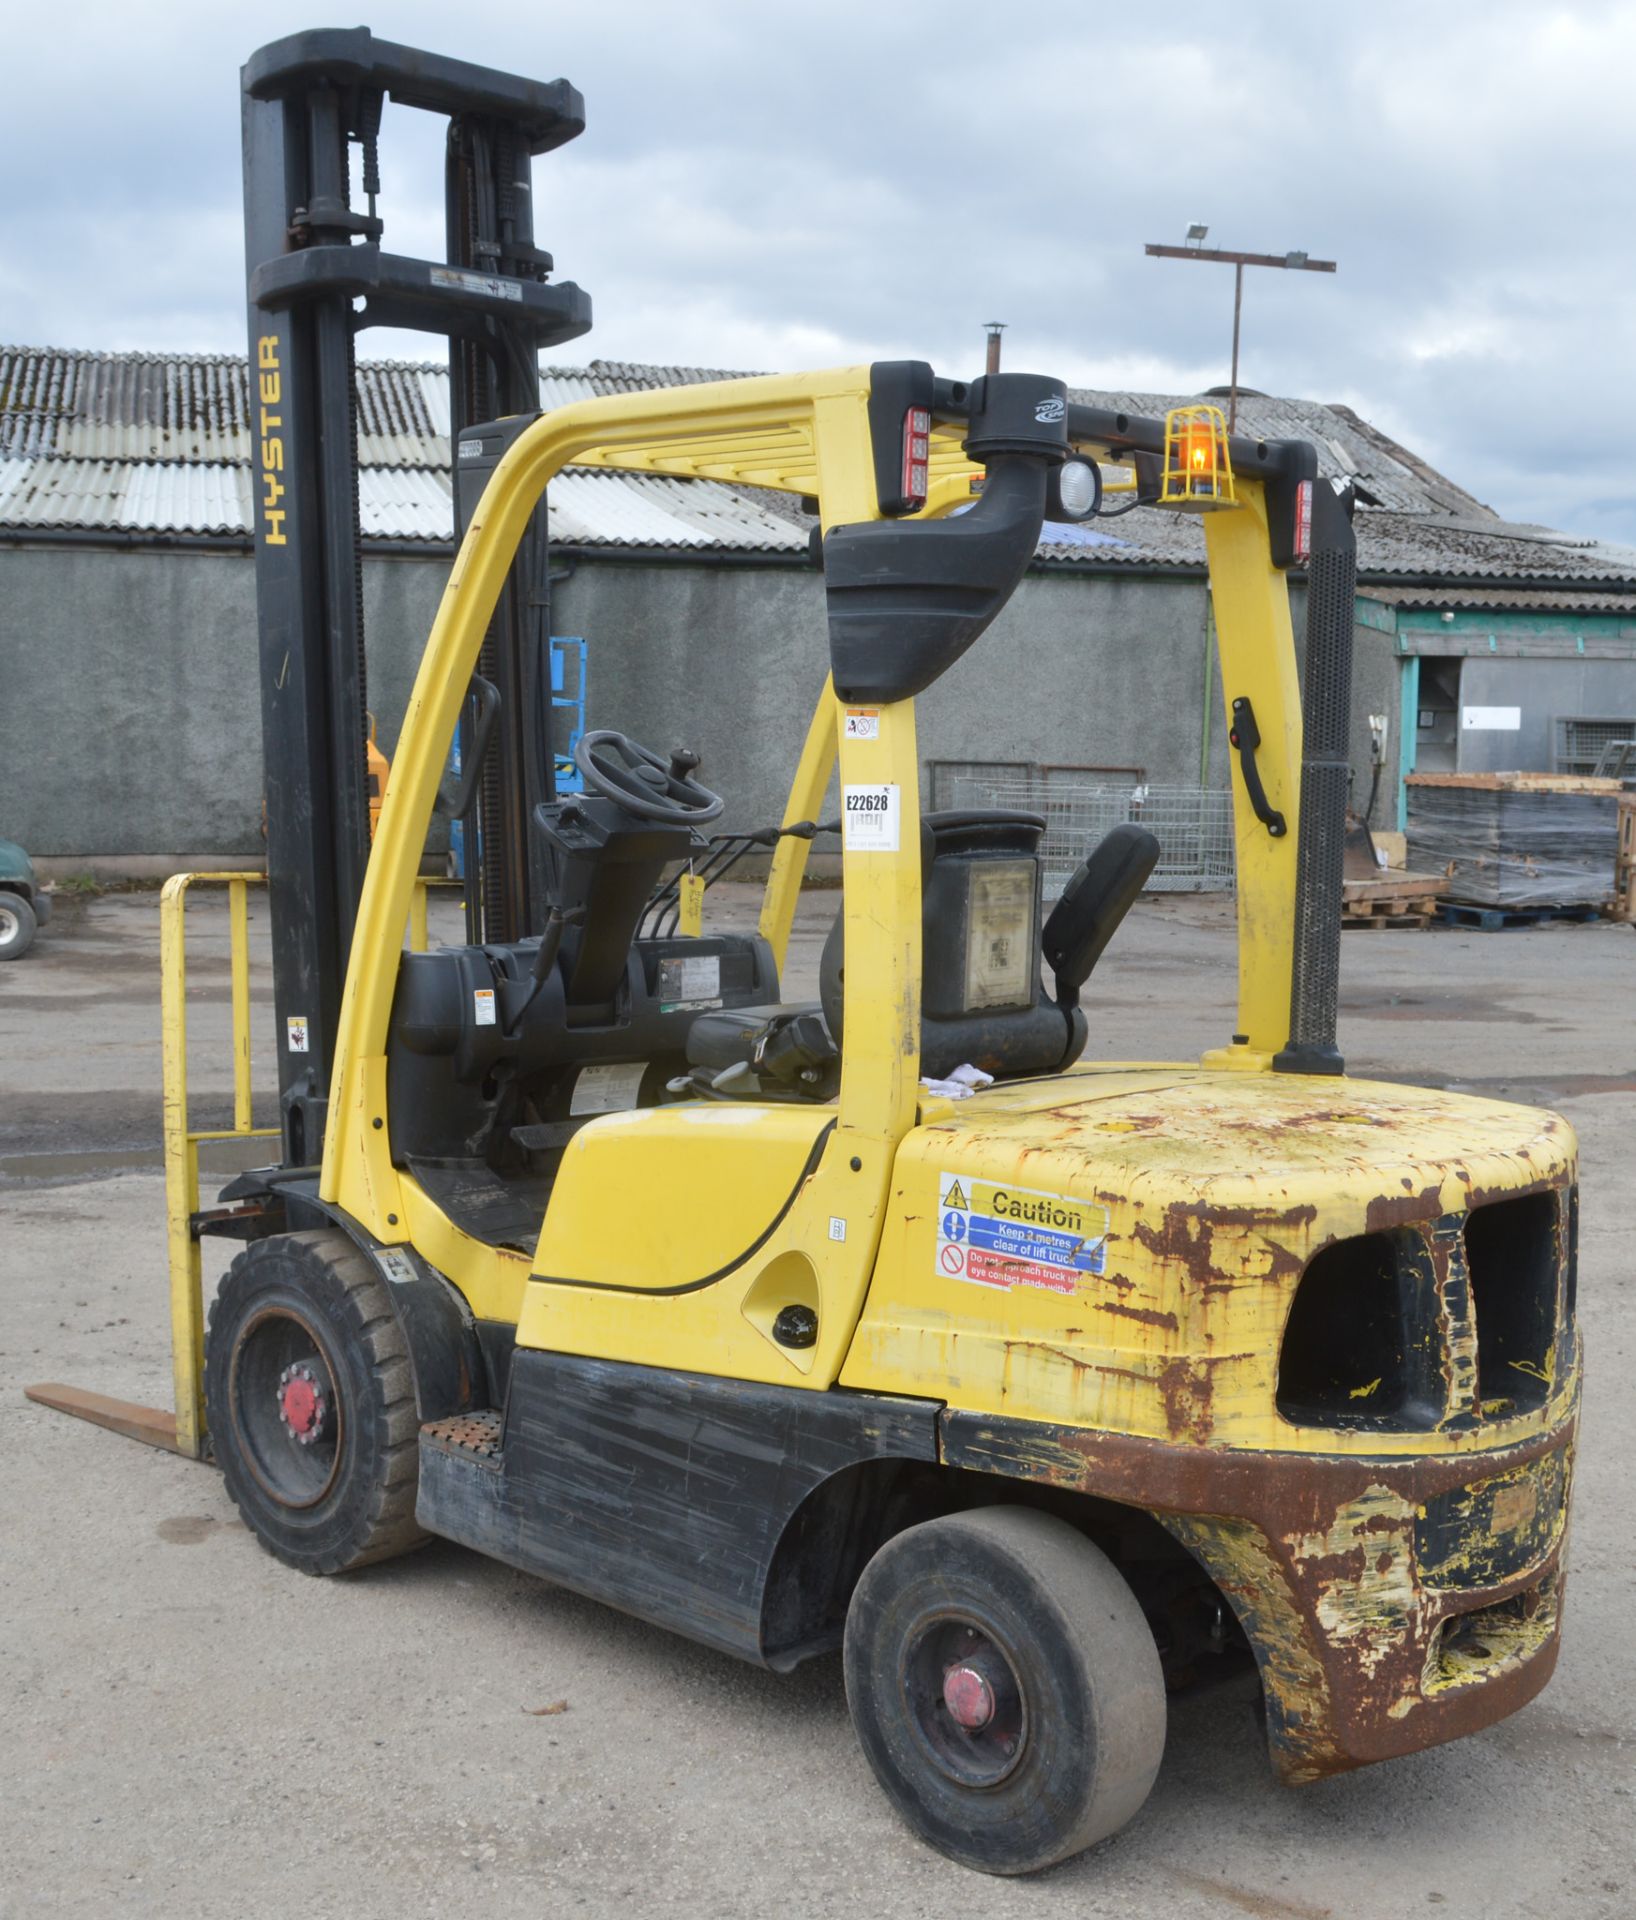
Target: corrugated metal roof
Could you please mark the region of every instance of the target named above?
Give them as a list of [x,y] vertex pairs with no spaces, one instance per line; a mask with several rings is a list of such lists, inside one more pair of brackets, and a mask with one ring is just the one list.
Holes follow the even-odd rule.
[[0,523],[22,527],[96,528],[199,533],[233,533],[247,530],[250,499],[249,468],[216,464],[185,465],[102,460],[44,459],[6,462],[0,481]]
[[[1483,610],[1527,612],[1567,612],[1575,614],[1636,614],[1636,593],[1608,593],[1544,588],[1495,586],[1479,590]],[[1384,584],[1370,584],[1366,597],[1407,610],[1465,609],[1473,607],[1474,595],[1470,587],[1396,587]]]
[[[244,536],[250,530],[250,404],[246,361],[230,356],[101,355],[66,351],[0,349],[0,525]],[[784,512],[761,490],[657,476],[569,471],[553,484],[550,503],[559,538],[579,544],[797,552],[806,542],[805,524],[792,501]],[[444,543],[452,539],[452,494],[449,473],[449,386],[446,368],[431,363],[363,362],[358,367],[360,517],[366,537]],[[653,371],[594,363],[590,369],[551,369],[542,376],[542,402],[548,408],[591,397],[670,383]],[[677,385],[708,377],[698,371],[674,370]]]
[[[1368,497],[1366,504],[1408,512],[1489,514],[1490,509],[1343,406],[1241,392],[1238,399],[1235,433],[1259,440],[1298,439],[1310,441],[1317,450],[1320,472],[1327,477],[1352,479]],[[1173,408],[1212,398],[1225,407],[1225,395],[1184,395],[1073,389],[1070,396],[1079,403],[1158,418]]]
[[1479,522],[1404,513],[1361,511],[1356,517],[1361,573],[1419,575],[1441,586],[1451,579],[1502,582],[1509,578],[1559,582],[1636,583],[1636,548],[1573,538],[1533,526],[1515,525],[1496,519]]
[[433,470],[390,467],[359,469],[359,519],[365,538],[450,542],[453,537],[453,505],[452,482],[448,473]]
[[[250,404],[246,363],[235,356],[115,354],[0,348],[0,526],[245,534],[249,525]],[[1361,490],[1357,522],[1361,571],[1370,578],[1412,575],[1497,584],[1456,590],[1458,604],[1489,603],[1507,580],[1542,579],[1552,587],[1636,585],[1636,550],[1508,523],[1346,407],[1242,393],[1237,429],[1251,437],[1309,439],[1327,476],[1351,478]],[[797,552],[811,523],[791,499],[754,489],[658,476],[570,470],[553,483],[550,495],[557,537],[577,544],[755,552]],[[439,364],[364,360],[358,367],[360,494],[363,529],[368,537],[441,543],[451,539],[448,377]],[[1039,555],[1047,565],[1204,568],[1203,528],[1196,519],[1139,508],[1091,529],[1047,527]],[[542,368],[542,403],[548,408],[602,395],[745,377],[732,371],[594,360],[585,368]],[[1200,397],[1075,389],[1076,401],[1151,416]]]
[[552,537],[570,543],[605,543],[646,547],[730,548],[735,550],[800,552],[807,545],[806,531],[726,484],[713,481],[570,469],[551,482],[548,495]]
[[102,355],[0,347],[0,453],[27,456],[53,455],[88,460],[228,461],[248,457],[246,365],[242,358],[223,356]]
[[[1489,605],[1505,581],[1542,581],[1561,590],[1580,580],[1590,585],[1636,585],[1636,549],[1557,535],[1536,527],[1513,525],[1495,518],[1472,520],[1360,508],[1355,516],[1360,576],[1369,582],[1408,574],[1437,582],[1466,581],[1468,586],[1441,588],[1455,596],[1448,604]],[[1205,567],[1203,519],[1140,507],[1104,526],[1126,544],[1118,548],[1097,548],[1093,558],[1100,565]],[[1039,553],[1045,564],[1084,563],[1085,548],[1062,537],[1062,530],[1048,528]]]

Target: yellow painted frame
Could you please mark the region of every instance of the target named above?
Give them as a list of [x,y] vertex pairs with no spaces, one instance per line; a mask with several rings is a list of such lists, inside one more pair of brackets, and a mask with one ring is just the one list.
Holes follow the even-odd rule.
[[[464,692],[516,546],[547,482],[567,464],[707,478],[817,496],[824,527],[879,518],[868,417],[870,369],[861,367],[609,396],[560,408],[530,424],[498,463],[462,543],[417,675],[386,792],[352,946],[334,1066],[320,1193],[383,1243],[437,1241],[436,1258],[480,1316],[517,1320],[524,1341],[630,1359],[686,1356],[711,1370],[782,1378],[789,1357],[744,1347],[745,1322],[727,1287],[665,1300],[625,1297],[617,1315],[601,1293],[531,1286],[518,1258],[458,1233],[409,1175],[394,1166],[386,1119],[386,1035],[411,881]],[[871,985],[851,1008],[835,1138],[782,1230],[757,1258],[805,1247],[824,1293],[820,1346],[803,1359],[812,1385],[835,1378],[866,1290],[897,1146],[915,1122],[919,1063],[919,767],[912,700],[883,705],[874,737],[848,737],[833,687],[826,679],[809,725],[784,814],[784,825],[816,816],[837,765],[842,784],[895,785],[900,797],[900,852],[891,858],[842,850],[849,973]],[[1263,488],[1246,482],[1238,506],[1207,521],[1225,686],[1253,697],[1263,725],[1263,775],[1273,802],[1294,817],[1301,726],[1286,581],[1270,562]],[[1240,1031],[1248,1039],[1214,1055],[1237,1067],[1264,1068],[1287,1037],[1296,835],[1270,844],[1234,778],[1240,854]],[[759,924],[783,965],[809,844],[792,837],[777,845]],[[970,500],[973,465],[951,428],[935,432],[928,517]],[[551,1273],[547,1233],[537,1263]],[[767,1196],[750,1197],[747,1220]]]
[[[724,479],[818,495],[826,525],[878,518],[868,414],[868,367],[605,397],[556,410],[526,428],[496,467],[461,547],[416,679],[391,771],[354,935],[336,1051],[320,1192],[383,1242],[404,1242],[431,1204],[392,1163],[385,1104],[386,1035],[409,888],[461,700],[517,543],[548,480],[569,462]],[[787,819],[815,811],[837,753],[845,782],[898,786],[902,858],[845,856],[848,951],[875,989],[861,1010],[840,1097],[836,1162],[857,1173],[844,1198],[859,1226],[843,1255],[826,1250],[826,1269],[847,1268],[854,1316],[864,1288],[896,1143],[913,1123],[918,1069],[919,921],[918,766],[912,701],[885,706],[873,740],[839,740],[835,697],[826,684],[808,735]],[[470,1241],[452,1247],[451,1273],[478,1314],[515,1314],[515,1269],[493,1250]],[[805,843],[788,841],[774,862],[763,915],[776,946],[785,946],[804,859]],[[828,1311],[822,1366],[836,1365],[851,1316]]]

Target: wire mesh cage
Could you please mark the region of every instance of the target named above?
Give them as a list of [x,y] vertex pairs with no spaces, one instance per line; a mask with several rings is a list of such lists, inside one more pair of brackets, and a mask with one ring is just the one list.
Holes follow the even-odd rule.
[[1620,745],[1636,736],[1636,719],[1601,716],[1559,717],[1555,721],[1553,772],[1567,775],[1595,775],[1606,748]]
[[1161,842],[1161,856],[1145,890],[1155,892],[1199,892],[1232,890],[1235,881],[1234,836],[1231,794],[1224,790],[1144,783],[1042,788],[1037,781],[966,778],[953,781],[952,804],[958,807],[1023,809],[1045,815],[1047,825],[1043,846],[1045,898],[1055,899],[1088,851],[1115,825],[1130,821],[1148,828]]
[[1012,802],[1039,812],[1041,803],[1053,794],[1084,788],[1132,788],[1145,782],[1146,770],[1137,765],[931,759],[927,764],[929,777],[929,806],[934,812],[970,804],[959,797],[968,781],[983,787],[1004,785],[1015,794],[1025,791],[1031,796],[1027,801]]

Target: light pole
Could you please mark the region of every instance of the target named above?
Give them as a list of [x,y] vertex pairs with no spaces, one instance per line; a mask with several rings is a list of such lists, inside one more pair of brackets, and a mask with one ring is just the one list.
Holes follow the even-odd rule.
[[1146,255],[1166,258],[1234,264],[1235,270],[1232,355],[1228,425],[1230,432],[1236,425],[1241,307],[1244,267],[1249,266],[1332,273],[1338,270],[1334,260],[1312,260],[1304,251],[1294,250],[1278,255],[1205,248],[1202,244],[1208,233],[1208,227],[1196,222],[1189,225],[1186,245],[1145,244]]

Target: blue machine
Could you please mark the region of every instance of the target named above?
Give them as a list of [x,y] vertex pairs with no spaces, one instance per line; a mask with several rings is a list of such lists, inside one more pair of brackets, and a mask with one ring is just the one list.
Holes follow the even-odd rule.
[[[585,730],[587,646],[583,637],[552,636],[549,643],[551,683],[552,739],[557,739],[556,716],[560,709],[570,715],[564,750],[554,756],[555,786],[559,795],[583,791],[583,778],[572,755]],[[464,840],[464,821],[454,820],[450,827],[449,873],[452,878],[465,878]],[[451,751],[450,772],[458,779],[462,771],[460,732],[457,728]]]
[[[555,760],[556,787],[559,794],[583,792],[583,777],[572,755],[585,730],[587,648],[584,638],[553,636],[550,641],[552,710],[554,722],[558,710],[566,711],[570,716],[565,752]],[[566,689],[569,659],[573,660],[572,691]],[[553,739],[557,731],[553,724]]]

